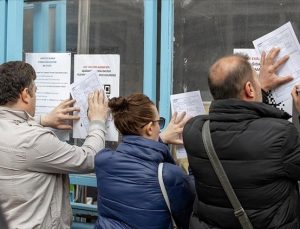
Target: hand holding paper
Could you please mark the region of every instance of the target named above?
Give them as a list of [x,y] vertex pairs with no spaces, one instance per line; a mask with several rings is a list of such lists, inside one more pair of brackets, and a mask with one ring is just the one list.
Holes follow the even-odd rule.
[[104,90],[100,89],[102,90],[97,90],[89,94],[88,101],[89,106],[88,111],[88,117],[90,121],[98,120],[103,121],[105,122],[107,118],[108,114],[108,100],[105,95]]
[[164,143],[171,144],[183,144],[183,141],[181,136],[185,123],[190,119],[186,117],[186,112],[183,112],[178,115],[177,112],[175,112],[172,117],[168,125],[164,131],[160,134],[160,137]]
[[280,67],[281,67],[288,61],[289,57],[288,55],[283,56],[283,57],[278,60],[274,61],[278,55],[280,51],[280,48],[272,48],[267,55],[265,51],[262,52],[261,59],[261,66],[259,76],[260,81],[262,89],[266,91],[272,90],[288,82],[293,80],[293,76],[281,76],[279,77],[276,73]]
[[[172,120],[171,120],[169,125],[171,125],[172,121],[181,120],[182,118],[182,121],[180,121],[182,127],[183,128],[185,124],[188,119],[197,115],[204,114],[205,112],[204,106],[202,100],[200,93],[200,91],[191,91],[193,92],[189,92],[171,95],[170,102],[171,100],[171,106],[172,112],[184,115],[183,117],[177,117],[173,115]],[[185,158],[187,157],[185,149],[183,145],[177,145],[176,148],[176,155],[177,159],[181,158]],[[180,135],[180,138],[176,141],[181,144],[182,144],[182,139],[181,135],[182,129],[181,130],[180,134],[178,134],[178,138]],[[163,136],[160,137],[163,139]]]
[[71,130],[72,126],[70,125],[69,121],[75,120],[79,120],[80,117],[77,115],[73,115],[74,110],[75,111],[79,111],[80,109],[76,107],[73,107],[76,100],[72,100],[68,99],[62,102],[49,113],[45,115],[41,115],[41,125],[48,127],[64,130]]
[[108,103],[106,95],[103,90],[103,86],[98,75],[97,71],[90,71],[86,76],[72,84],[71,85],[71,91],[72,97],[76,99],[76,102],[80,108],[80,121],[74,122],[73,133],[73,138],[80,138],[84,139],[87,135],[89,127],[89,120],[101,120],[105,121],[107,118],[106,125],[106,131],[107,129],[106,140],[109,141],[118,141],[118,133],[116,129],[113,121],[111,115],[107,119],[108,113]]
[[[282,109],[292,115],[292,103],[291,93],[292,89],[295,85],[300,83],[300,45],[293,29],[292,24],[289,22],[269,33],[253,41],[254,46],[257,52],[265,57],[265,53],[264,55],[263,52],[270,53],[265,59],[265,64],[269,65],[262,74],[266,73],[269,78],[269,84],[266,79],[266,81],[262,83],[263,89],[266,90],[272,89],[272,102],[277,108]],[[275,76],[280,77],[284,79],[275,80]],[[286,60],[286,56],[290,56],[287,62]],[[274,47],[280,48],[280,52],[276,49]],[[270,66],[271,72],[267,71]],[[293,80],[289,80],[292,79],[288,76],[293,76]],[[277,75],[274,75],[276,71]]]

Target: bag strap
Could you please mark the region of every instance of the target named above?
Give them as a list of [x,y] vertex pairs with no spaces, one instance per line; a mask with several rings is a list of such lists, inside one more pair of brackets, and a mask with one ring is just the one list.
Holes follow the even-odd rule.
[[172,223],[174,228],[177,228],[174,218],[173,218],[171,209],[169,200],[168,196],[164,183],[162,174],[163,168],[163,163],[160,163],[158,167],[158,179],[160,187],[162,193],[167,206],[171,215]]
[[231,203],[234,209],[234,213],[237,218],[238,218],[241,225],[242,225],[243,229],[253,229],[252,225],[247,215],[237,197],[225,172],[223,167],[216,153],[212,142],[209,125],[210,121],[206,120],[203,126],[202,131],[202,136],[204,145],[210,161],[217,176],[222,186],[225,191],[227,196]]

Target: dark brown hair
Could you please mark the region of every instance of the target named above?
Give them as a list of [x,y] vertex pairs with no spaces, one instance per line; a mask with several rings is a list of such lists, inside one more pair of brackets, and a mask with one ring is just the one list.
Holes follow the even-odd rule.
[[36,75],[35,71],[31,65],[22,61],[11,61],[0,65],[0,105],[4,105],[10,102],[15,103],[18,99],[20,94],[25,88],[29,88],[29,91],[33,90],[32,83],[36,79]]
[[114,97],[109,101],[108,105],[111,110],[116,127],[120,132],[121,134],[126,135],[140,135],[141,129],[142,126],[150,122],[155,118],[153,109],[154,103],[145,95],[140,93],[136,93],[126,97]]

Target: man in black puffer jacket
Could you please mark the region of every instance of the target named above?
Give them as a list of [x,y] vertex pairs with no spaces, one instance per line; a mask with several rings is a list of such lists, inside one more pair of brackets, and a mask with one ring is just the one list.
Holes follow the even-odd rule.
[[[287,61],[288,57],[284,57],[274,64],[274,60],[280,49],[272,49],[268,55],[263,54],[260,79],[250,65],[245,57],[238,55],[234,55],[221,58],[211,67],[209,74],[209,86],[214,99],[210,107],[209,116],[198,116],[190,120],[186,125],[183,132],[183,138],[190,166],[195,178],[195,183],[198,199],[194,205],[194,210],[189,227],[198,229],[223,228],[230,229],[241,228],[239,221],[234,215],[232,207],[211,165],[203,145],[201,133],[203,122],[209,118],[212,139],[215,149],[233,187],[254,228],[269,229],[273,228],[300,229],[300,208],[298,184],[297,182],[300,178],[300,140],[296,129],[292,123],[288,121],[290,115],[269,105],[262,103],[261,89],[269,90],[291,80],[291,77],[277,78],[275,71]],[[297,110],[300,111],[300,96],[297,96],[297,85],[293,89],[292,94]]]

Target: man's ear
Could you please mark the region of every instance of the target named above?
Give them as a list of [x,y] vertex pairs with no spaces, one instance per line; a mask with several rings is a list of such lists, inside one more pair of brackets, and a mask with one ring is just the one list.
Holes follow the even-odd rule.
[[29,90],[29,88],[25,88],[21,91],[20,96],[21,100],[25,103],[28,104],[30,100],[31,96],[31,94]]
[[255,89],[253,85],[250,81],[247,81],[244,87],[244,97],[247,99],[251,99],[255,98]]

